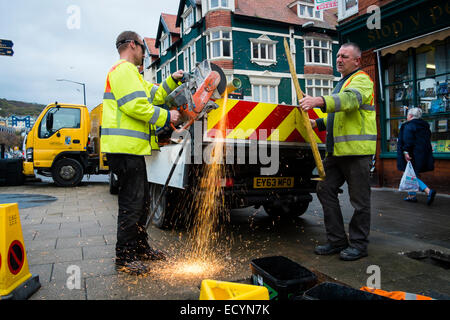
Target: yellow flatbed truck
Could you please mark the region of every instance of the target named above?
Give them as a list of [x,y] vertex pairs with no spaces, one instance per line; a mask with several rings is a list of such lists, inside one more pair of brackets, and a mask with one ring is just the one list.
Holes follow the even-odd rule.
[[23,164],[23,174],[27,177],[34,177],[36,172],[44,176],[51,177],[58,186],[71,187],[78,185],[85,174],[109,174],[105,155],[101,153],[99,139],[102,114],[102,103],[89,112],[87,106],[72,104],[62,104],[56,102],[45,107],[37,119],[33,127],[27,135],[25,145],[25,160]]

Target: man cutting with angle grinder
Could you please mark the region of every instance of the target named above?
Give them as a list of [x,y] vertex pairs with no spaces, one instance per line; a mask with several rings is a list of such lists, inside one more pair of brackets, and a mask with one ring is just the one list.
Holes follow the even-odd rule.
[[142,65],[145,54],[145,45],[142,38],[137,33],[130,31],[123,31],[116,40],[116,46],[121,59],[113,65],[107,76],[103,101],[103,108],[101,138],[101,150],[107,154],[108,164],[112,172],[118,176],[119,186],[116,255],[116,270],[136,275],[148,274],[149,268],[141,261],[146,260],[157,260],[166,259],[165,254],[158,250],[151,248],[147,240],[148,236],[145,226],[149,209],[149,190],[144,156],[151,155],[152,151],[159,150],[156,134],[156,127],[168,127],[170,123],[177,124],[181,114],[175,110],[169,110],[156,106],[164,104],[165,99],[178,85],[183,76],[183,71],[179,70],[166,79],[159,87],[145,81],[139,73],[137,66]]

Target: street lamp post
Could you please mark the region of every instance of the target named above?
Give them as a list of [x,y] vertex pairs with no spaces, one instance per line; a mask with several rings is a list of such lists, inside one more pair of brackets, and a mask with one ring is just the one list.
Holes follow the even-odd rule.
[[83,86],[83,90],[84,104],[86,107],[86,98],[85,87],[85,83],[82,83],[70,80],[64,79],[58,79],[55,81],[65,81],[75,83]]

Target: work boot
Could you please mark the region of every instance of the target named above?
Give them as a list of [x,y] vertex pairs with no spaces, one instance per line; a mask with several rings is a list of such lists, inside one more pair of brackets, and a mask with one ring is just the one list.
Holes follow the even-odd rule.
[[144,264],[140,261],[136,260],[127,262],[122,260],[116,260],[116,261],[115,265],[116,271],[121,272],[127,273],[131,275],[145,275],[149,273],[149,267]]
[[167,254],[160,250],[149,248],[143,252],[138,254],[139,259],[143,261],[152,260],[152,261],[161,260],[167,260]]
[[367,250],[362,250],[349,246],[349,247],[345,249],[340,252],[340,259],[346,261],[352,261],[357,260],[364,257],[368,256]]
[[340,252],[347,247],[347,245],[335,246],[334,246],[330,243],[326,243],[328,244],[316,246],[315,250],[313,251],[318,255],[330,255],[335,254]]

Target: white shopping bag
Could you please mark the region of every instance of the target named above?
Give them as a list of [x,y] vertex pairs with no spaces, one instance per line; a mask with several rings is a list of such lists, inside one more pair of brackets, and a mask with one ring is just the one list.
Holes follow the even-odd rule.
[[407,165],[399,185],[399,191],[419,191],[419,184],[417,180],[417,178],[412,165],[410,161],[409,162],[408,160]]

